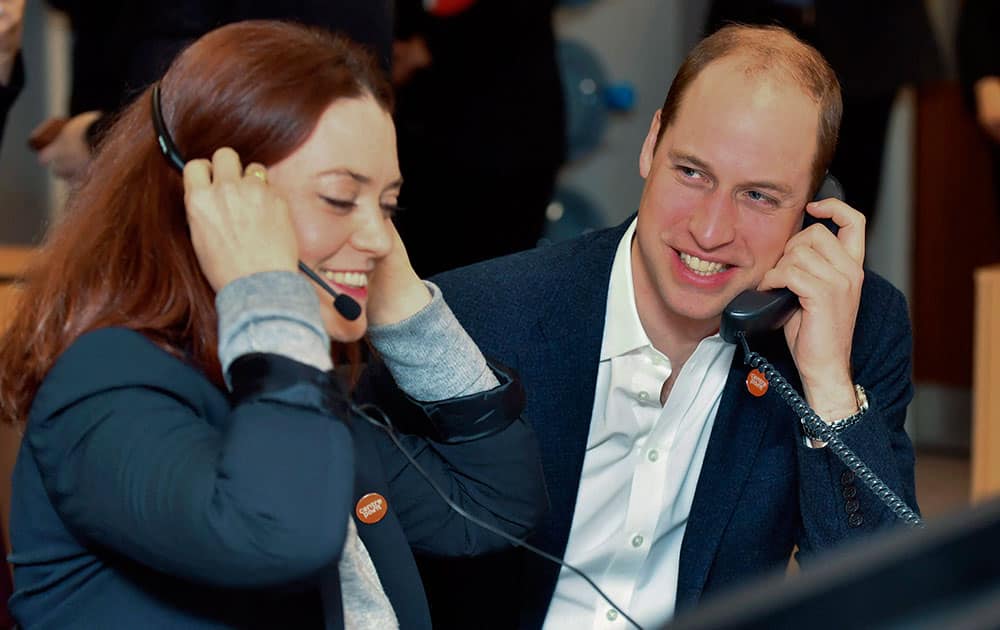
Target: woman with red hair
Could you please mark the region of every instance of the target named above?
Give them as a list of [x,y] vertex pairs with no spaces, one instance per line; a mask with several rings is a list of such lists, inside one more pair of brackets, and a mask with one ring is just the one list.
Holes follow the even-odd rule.
[[[23,426],[24,437],[14,472],[10,528],[15,589],[9,605],[20,626],[34,628],[226,627],[430,628],[430,618],[411,550],[459,557],[502,548],[506,538],[461,519],[419,474],[424,469],[454,504],[510,536],[524,536],[540,517],[546,502],[534,436],[520,418],[524,397],[515,376],[484,358],[453,317],[437,288],[414,274],[391,221],[401,184],[391,113],[391,90],[371,57],[345,41],[309,28],[274,22],[245,22],[224,26],[198,40],[173,63],[159,84],[122,113],[69,203],[64,219],[52,228],[25,288],[18,313],[0,344],[0,400],[5,421]],[[332,369],[358,365],[358,342],[365,333],[389,372],[347,395]],[[413,461],[362,411],[368,402],[416,418],[399,439]],[[324,283],[342,296],[332,305]]]

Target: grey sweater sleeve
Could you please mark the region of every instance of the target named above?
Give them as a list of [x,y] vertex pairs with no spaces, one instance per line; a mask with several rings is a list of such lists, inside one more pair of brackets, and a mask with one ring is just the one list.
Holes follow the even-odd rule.
[[424,281],[433,296],[431,302],[416,314],[396,324],[369,327],[370,341],[382,357],[398,386],[411,397],[420,401],[437,401],[489,390],[499,385],[499,381],[487,365],[485,358],[444,301],[441,291],[434,283]]
[[219,358],[228,383],[228,368],[234,360],[243,354],[261,352],[280,354],[324,371],[332,369],[329,339],[322,322],[318,297],[307,279],[295,272],[274,271],[254,274],[236,279],[222,288],[216,296],[219,333]]

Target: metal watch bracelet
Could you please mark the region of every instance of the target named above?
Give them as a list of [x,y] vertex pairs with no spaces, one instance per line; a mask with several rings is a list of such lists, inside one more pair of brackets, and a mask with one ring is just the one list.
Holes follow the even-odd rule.
[[[858,408],[857,412],[845,418],[835,421],[828,426],[836,432],[840,432],[860,421],[869,408],[869,402],[866,390],[859,384],[854,385]],[[802,425],[803,432],[810,440],[821,441],[821,439],[811,431],[804,422]]]

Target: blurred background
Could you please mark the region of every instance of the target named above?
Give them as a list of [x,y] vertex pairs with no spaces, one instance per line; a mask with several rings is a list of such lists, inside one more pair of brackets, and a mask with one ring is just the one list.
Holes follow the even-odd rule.
[[[636,210],[643,183],[638,173],[638,150],[682,57],[716,20],[758,3],[785,11],[816,37],[817,44],[833,61],[845,83],[845,126],[851,124],[855,139],[838,154],[849,202],[870,214],[867,266],[888,278],[909,297],[915,332],[915,397],[906,426],[918,448],[918,492],[926,516],[947,512],[1000,489],[1000,471],[988,462],[1000,456],[1000,401],[989,398],[1000,379],[992,348],[1000,355],[1000,324],[986,294],[999,291],[1000,227],[991,157],[996,145],[976,118],[960,68],[962,0],[827,2],[838,8],[823,13],[824,2],[727,3],[704,0],[468,1],[395,3],[393,71],[399,90],[400,151],[404,177],[427,185],[403,194],[411,223],[429,225],[401,228],[405,240],[442,239],[463,213],[477,218],[466,233],[509,231],[511,250],[559,240],[621,222]],[[8,119],[0,157],[0,243],[15,253],[39,243],[49,222],[56,220],[72,180],[56,177],[27,145],[30,134],[46,120],[71,114],[75,39],[81,33],[80,19],[39,0],[28,0],[25,8],[23,50],[27,82]],[[422,163],[447,174],[461,168],[480,189],[503,192],[507,176],[530,182],[531,196],[496,194],[503,206],[468,209],[467,191],[452,214],[433,224],[418,212],[424,199],[435,195],[433,173],[420,171]],[[505,131],[497,113],[492,134],[478,127],[469,112],[486,102],[495,103],[524,134]],[[463,260],[418,259],[422,275],[498,253],[470,239],[471,250]],[[15,279],[17,263],[0,256],[0,277]],[[486,23],[503,36],[492,41],[479,30]],[[1000,39],[1000,23],[984,26]],[[507,211],[523,204],[524,217]],[[456,137],[443,139],[439,127]],[[482,227],[492,217],[496,227]]]

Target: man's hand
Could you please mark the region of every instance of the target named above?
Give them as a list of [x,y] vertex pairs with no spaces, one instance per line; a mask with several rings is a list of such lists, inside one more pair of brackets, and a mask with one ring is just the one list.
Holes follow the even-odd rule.
[[[41,164],[50,168],[57,177],[71,181],[76,180],[86,169],[92,158],[91,148],[87,139],[87,129],[101,117],[101,111],[89,111],[77,115],[69,119],[53,140],[38,153],[38,159]],[[47,120],[42,125],[48,124]],[[36,128],[36,132],[41,130]]]
[[394,242],[392,251],[384,258],[378,262],[370,282],[367,309],[367,317],[370,325],[383,325],[397,323],[415,314],[431,301],[431,294],[412,268],[407,253],[397,230],[393,224],[392,231]]
[[250,164],[243,170],[238,154],[230,148],[221,148],[215,152],[211,162],[204,159],[191,160],[185,166],[183,175],[187,216],[193,245],[203,272],[216,292],[237,278],[265,271],[297,271],[298,247],[294,228],[285,201],[266,183],[267,171],[261,164]]
[[974,86],[979,123],[995,142],[1000,142],[1000,77],[994,76],[981,78]]
[[0,85],[9,85],[11,78],[15,59],[21,47],[23,27],[24,0],[0,0]]
[[805,208],[813,216],[832,219],[840,227],[837,236],[822,225],[813,225],[793,236],[786,245],[784,254],[774,269],[765,274],[760,286],[761,290],[786,287],[798,296],[802,308],[791,317],[784,329],[787,341],[801,378],[806,399],[820,417],[829,423],[851,415],[858,411],[850,367],[851,348],[864,275],[862,266],[865,252],[865,219],[862,214],[841,201],[832,198],[810,203]]

